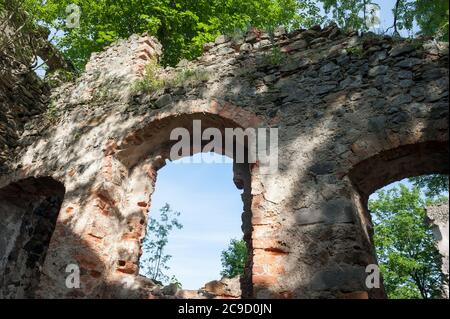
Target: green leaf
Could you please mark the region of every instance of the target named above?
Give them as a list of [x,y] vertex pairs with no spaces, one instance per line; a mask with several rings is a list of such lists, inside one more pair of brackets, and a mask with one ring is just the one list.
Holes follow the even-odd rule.
[[437,249],[430,225],[426,221],[426,214],[425,207],[433,201],[429,198],[425,198],[418,187],[409,188],[401,183],[399,186],[388,190],[381,190],[377,192],[377,199],[369,201],[369,209],[373,216],[374,230],[374,242],[379,264],[383,275],[386,292],[390,298],[434,298],[440,296],[441,288],[445,278],[441,272],[441,257]]

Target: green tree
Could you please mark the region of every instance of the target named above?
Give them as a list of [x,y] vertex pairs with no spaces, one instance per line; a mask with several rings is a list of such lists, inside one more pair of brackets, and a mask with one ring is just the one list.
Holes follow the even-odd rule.
[[[448,0],[397,0],[392,2],[392,10],[394,18],[392,26],[388,27],[384,32],[392,30],[394,35],[399,35],[399,30],[405,30],[412,32],[415,21],[419,28],[419,35],[431,36],[443,40],[448,41],[449,5]],[[369,29],[366,18],[369,13],[369,8],[373,8],[374,5],[379,7],[379,1],[361,0],[320,0],[326,13],[331,15],[331,20],[335,22],[340,26],[347,29],[361,30],[365,31]]]
[[441,257],[436,247],[430,226],[426,221],[425,206],[432,204],[432,200],[423,198],[418,187],[409,188],[400,183],[399,187],[377,192],[377,198],[369,201],[369,209],[372,213],[374,224],[374,242],[381,271],[383,275],[386,292],[390,298],[435,298],[440,296],[442,284],[445,279],[441,271]]
[[[183,58],[191,59],[201,54],[204,43],[214,40],[219,34],[234,33],[238,30],[244,30],[250,26],[258,28],[272,29],[282,25],[288,28],[297,28],[302,25],[307,26],[317,22],[318,9],[313,0],[151,0],[20,0],[26,2],[28,10],[42,23],[49,27],[59,31],[56,40],[58,46],[79,68],[83,68],[91,53],[100,50],[105,46],[120,38],[126,38],[135,33],[147,32],[151,35],[156,36],[162,44],[164,49],[162,63],[173,65]],[[66,10],[67,6],[73,3],[81,8],[80,28],[70,28],[66,23],[67,14]]]
[[229,247],[221,253],[221,259],[223,270],[221,271],[221,275],[227,277],[232,278],[243,274],[245,265],[247,260],[248,254],[246,242],[243,240],[232,239],[230,242]]
[[[131,34],[147,32],[159,39],[163,46],[162,65],[175,65],[181,58],[191,59],[200,55],[204,43],[212,41],[220,34],[240,35],[250,27],[253,27],[270,31],[279,26],[285,26],[288,30],[324,22],[317,2],[321,2],[331,22],[336,22],[341,28],[360,30],[369,30],[366,17],[377,1],[363,0],[178,0],[0,0],[0,4],[16,2],[28,12],[30,18],[36,26],[46,26],[54,32],[53,41],[65,56],[72,61],[79,70],[83,69],[92,52],[99,51],[112,42],[122,38],[128,38]],[[395,35],[400,30],[412,31],[415,20],[420,29],[418,33],[448,41],[449,4],[447,0],[396,0],[393,4],[394,24],[386,30],[392,29]],[[76,29],[66,23],[66,19],[73,12],[66,10],[70,4],[76,4],[81,8],[80,25]]]
[[439,39],[447,41],[449,40],[449,2],[446,0],[416,0],[414,8],[414,15],[417,22],[420,28],[420,34],[434,36]]
[[365,22],[364,18],[366,13],[367,13],[369,4],[377,4],[371,1],[365,0],[321,0],[324,9],[327,14],[331,15],[331,21],[335,22],[341,27],[345,29],[363,30],[368,29]]
[[409,181],[418,187],[425,190],[425,195],[428,197],[435,198],[440,196],[444,192],[449,192],[449,176],[447,175],[433,174],[435,175],[427,175],[410,178]]
[[[175,228],[180,230],[183,226],[179,222],[177,218],[181,214],[170,209],[170,205],[166,203],[160,210],[159,219],[150,217],[148,222],[147,231],[148,236],[145,237],[142,244],[145,259],[141,258],[140,265],[145,275],[154,280],[163,282],[167,282],[170,278],[164,272],[170,269],[167,263],[172,256],[164,253],[164,250],[168,242],[169,233]],[[171,281],[179,284],[177,280],[173,275]]]

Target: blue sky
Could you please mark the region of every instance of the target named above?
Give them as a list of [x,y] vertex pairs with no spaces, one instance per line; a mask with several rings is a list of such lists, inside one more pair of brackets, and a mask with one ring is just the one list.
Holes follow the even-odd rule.
[[167,274],[176,276],[185,289],[198,289],[206,282],[220,278],[221,265],[220,258],[221,251],[227,248],[231,238],[242,238],[241,223],[241,216],[243,209],[243,205],[240,195],[242,191],[238,190],[233,182],[232,163],[227,159],[226,163],[216,164],[193,164],[180,163],[180,161],[168,162],[166,166],[159,170],[156,185],[156,190],[152,196],[150,213],[153,217],[166,202],[170,204],[172,209],[181,213],[179,220],[183,225],[182,230],[174,230],[169,238],[166,253],[173,256],[169,263],[170,269]]
[[[394,8],[396,0],[374,0],[372,1],[380,6],[380,25],[379,29],[381,30],[385,30],[391,26],[393,25],[393,19],[394,21],[393,13],[392,9]],[[404,37],[405,37],[409,36],[408,32],[404,30],[399,30],[400,35]],[[418,28],[416,24],[414,22],[413,27],[413,32],[417,32]],[[391,30],[393,29],[389,30],[389,34],[391,34],[393,30]],[[370,30],[373,31],[377,31],[375,30]]]

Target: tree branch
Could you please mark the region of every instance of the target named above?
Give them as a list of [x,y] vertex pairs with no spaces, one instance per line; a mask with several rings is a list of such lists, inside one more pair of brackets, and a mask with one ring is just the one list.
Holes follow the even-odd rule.
[[397,36],[399,36],[399,33],[397,29],[397,23],[398,17],[399,11],[398,13],[399,5],[401,0],[396,0],[394,12],[394,23],[393,21],[394,34]]

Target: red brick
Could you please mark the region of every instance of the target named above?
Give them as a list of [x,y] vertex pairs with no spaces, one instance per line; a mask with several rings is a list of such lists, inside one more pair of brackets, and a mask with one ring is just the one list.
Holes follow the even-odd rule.
[[255,285],[273,285],[278,283],[278,281],[276,277],[269,275],[253,275],[252,278],[252,283]]
[[367,291],[354,291],[356,292],[342,293],[339,296],[340,299],[369,299]]

